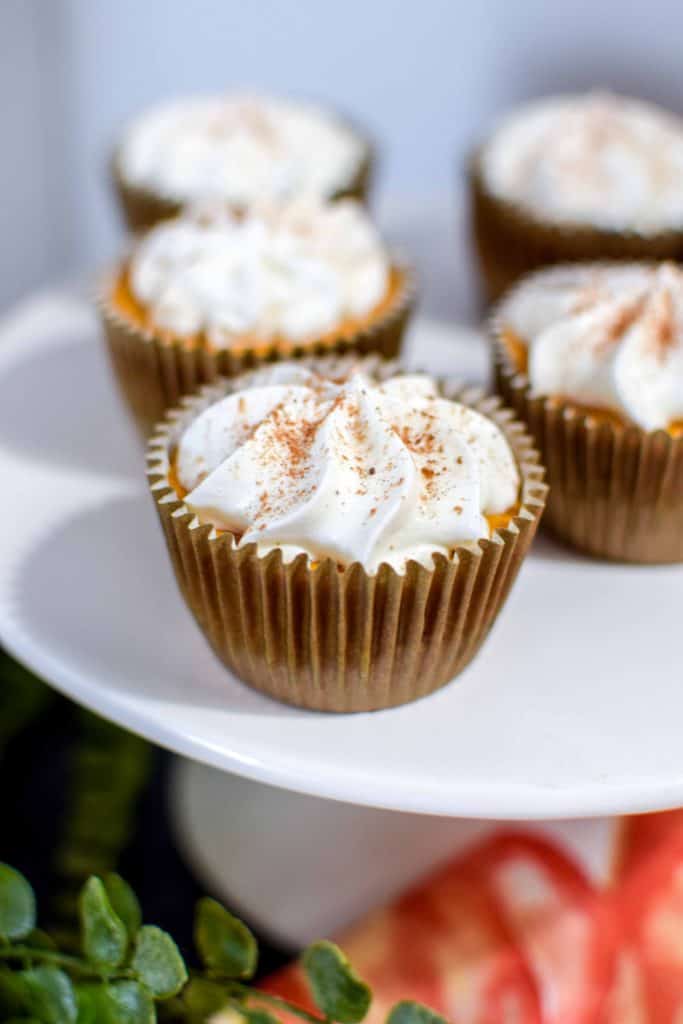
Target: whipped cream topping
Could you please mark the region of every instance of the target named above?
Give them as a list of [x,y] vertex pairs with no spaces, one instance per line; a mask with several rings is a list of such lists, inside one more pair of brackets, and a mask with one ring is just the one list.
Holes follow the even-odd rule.
[[215,347],[227,347],[246,334],[262,340],[278,337],[299,341],[334,330],[347,318],[363,318],[381,302],[387,291],[390,275],[390,262],[384,246],[362,206],[351,199],[328,204],[319,200],[299,199],[280,206],[262,205],[240,218],[225,207],[197,208],[151,229],[134,251],[129,268],[129,282],[133,295],[146,310],[156,326],[183,335],[203,331]]
[[683,227],[683,122],[665,111],[642,102],[608,94],[594,93],[577,96],[553,97],[526,106],[503,121],[482,152],[482,175],[492,193],[521,205],[531,213],[558,223],[581,224],[623,231],[653,232]]
[[528,346],[528,375],[531,388],[536,394],[563,397],[583,406],[612,410],[646,430],[665,429],[683,418],[683,271],[673,264],[601,264],[568,266],[541,272],[519,286],[501,306],[499,316],[501,327],[511,331]]
[[350,183],[365,157],[365,144],[339,119],[314,105],[264,97],[235,95],[184,99],[166,103],[141,115],[128,129],[119,152],[119,169],[125,181],[184,203],[211,198],[243,206],[258,200],[280,200],[303,194],[329,198]]
[[240,546],[256,543],[261,554],[278,547],[287,561],[303,552],[315,561],[329,557],[344,565],[359,562],[371,574],[385,561],[401,573],[410,559],[431,567],[436,552],[448,556],[455,546],[491,536],[486,516],[507,513],[518,500],[520,478],[515,459],[501,430],[493,421],[461,404],[439,397],[432,379],[419,375],[399,376],[378,384],[357,369],[341,380],[328,380],[296,364],[282,363],[243,377],[241,388],[208,407],[185,430],[177,448],[175,469],[179,483],[189,492],[183,501],[201,522],[238,534]]

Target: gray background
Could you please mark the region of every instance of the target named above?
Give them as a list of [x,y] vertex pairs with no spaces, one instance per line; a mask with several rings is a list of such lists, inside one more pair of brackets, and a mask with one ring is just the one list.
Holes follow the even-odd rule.
[[[464,155],[501,111],[523,98],[544,92],[607,85],[683,109],[683,3],[679,0],[628,3],[624,0],[519,0],[472,0],[462,3],[439,0],[281,0],[0,0],[0,121],[3,143],[0,164],[0,308],[43,281],[97,267],[118,250],[122,237],[105,176],[107,153],[122,123],[144,104],[175,93],[243,87],[294,93],[329,101],[361,119],[382,145],[383,157],[377,199],[381,218],[427,270],[427,303],[439,312],[462,312],[470,291],[455,275],[454,240],[458,240]],[[430,267],[449,263],[440,286],[434,284]]]

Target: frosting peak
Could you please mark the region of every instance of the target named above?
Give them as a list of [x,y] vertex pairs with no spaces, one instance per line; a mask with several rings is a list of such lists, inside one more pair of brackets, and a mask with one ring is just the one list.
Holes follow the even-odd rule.
[[664,429],[683,418],[683,272],[673,264],[651,265],[647,264],[619,265],[598,264],[559,268],[540,273],[518,287],[501,306],[500,318],[503,329],[509,329],[528,346],[528,370],[531,387],[539,394],[561,396],[583,405],[612,410],[647,430]]
[[455,546],[490,536],[487,516],[507,513],[517,502],[520,479],[516,463],[502,432],[494,422],[459,403],[440,398],[430,378],[419,376],[398,377],[379,384],[357,371],[344,380],[330,381],[292,364],[283,364],[244,378],[243,388],[207,408],[184,432],[177,451],[177,476],[188,493],[184,502],[202,521],[237,534],[241,545],[256,543],[263,552],[279,546],[287,559],[303,552],[315,560],[330,557],[345,565],[358,561],[371,573],[385,561],[402,572],[410,559],[431,566],[434,553],[448,555]]
[[349,128],[331,114],[311,104],[246,95],[193,98],[168,102],[141,115],[127,130],[119,155],[120,172],[129,184],[149,189],[183,203],[212,198],[243,206],[259,200],[281,200],[303,194],[328,198],[349,185],[365,157],[365,145]]
[[487,185],[496,195],[517,203],[536,214],[560,223],[581,224],[623,231],[656,231],[683,228],[683,193],[679,185],[683,174],[683,121],[652,105],[609,94],[593,93],[580,96],[551,97],[529,105],[505,119],[482,152],[482,170]]
[[309,199],[299,199],[283,205],[260,204],[242,218],[223,207],[195,207],[178,218],[155,226],[142,240],[130,260],[129,281],[133,296],[144,306],[156,326],[182,335],[203,332],[215,347],[227,347],[246,333],[264,341],[278,336],[298,342],[337,329],[346,318],[363,318],[381,302],[387,291],[390,274],[389,259],[380,238],[362,206],[351,199],[329,204]]

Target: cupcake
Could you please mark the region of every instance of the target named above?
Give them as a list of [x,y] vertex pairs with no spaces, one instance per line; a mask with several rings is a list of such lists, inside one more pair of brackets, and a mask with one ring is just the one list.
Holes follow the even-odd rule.
[[683,562],[683,270],[672,264],[601,264],[569,264],[541,271],[521,282],[501,301],[492,322],[497,390],[527,425],[537,443],[546,466],[550,493],[544,522],[561,538],[598,557],[641,563]]
[[143,113],[125,132],[113,158],[113,178],[128,227],[136,232],[177,214],[184,205],[215,199],[242,211],[261,201],[284,201],[304,195],[326,200],[349,197],[365,200],[370,181],[372,155],[368,142],[337,116],[312,104],[258,96],[231,95],[171,101]]
[[259,363],[304,355],[350,350],[396,356],[414,301],[413,277],[409,270],[393,261],[362,206],[352,199],[331,203],[302,198],[283,205],[264,204],[241,216],[223,206],[188,210],[176,219],[156,225],[139,242],[103,288],[100,307],[112,363],[122,391],[145,438],[153,425],[181,396],[222,375],[234,375]]
[[671,114],[643,102],[607,94],[591,93],[584,95],[547,98],[522,108],[505,119],[474,157],[471,166],[472,222],[477,250],[488,297],[493,300],[526,272],[553,263],[587,260],[682,260],[683,252],[683,122]]
[[367,711],[402,704],[434,691],[460,672],[476,654],[506,598],[534,534],[544,503],[543,471],[522,427],[494,399],[419,375],[397,375],[395,366],[373,357],[275,364],[206,388],[170,414],[149,445],[150,484],[181,592],[218,657],[246,683],[286,703],[326,711]]

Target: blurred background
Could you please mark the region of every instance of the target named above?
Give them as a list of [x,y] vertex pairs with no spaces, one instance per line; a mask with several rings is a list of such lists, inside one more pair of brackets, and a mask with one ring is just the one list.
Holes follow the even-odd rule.
[[107,157],[122,125],[143,106],[173,94],[240,88],[289,93],[329,101],[365,124],[381,145],[382,159],[374,201],[381,222],[422,264],[427,311],[442,315],[473,315],[468,279],[457,259],[462,219],[462,172],[467,152],[501,112],[523,99],[540,93],[600,86],[629,92],[679,110],[683,108],[682,11],[680,0],[652,0],[648,4],[611,0],[559,0],[551,5],[544,0],[361,0],[251,0],[0,0],[0,120],[3,143],[0,164],[0,309],[39,284],[89,270],[111,257],[122,239],[106,175]]

